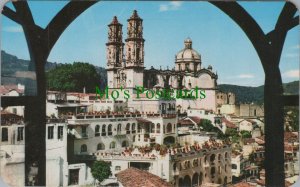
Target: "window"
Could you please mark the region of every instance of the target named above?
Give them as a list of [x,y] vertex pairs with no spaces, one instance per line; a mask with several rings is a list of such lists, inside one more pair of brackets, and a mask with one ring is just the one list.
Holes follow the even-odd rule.
[[153,122],[151,125],[151,133],[155,133],[155,124]]
[[48,129],[48,139],[53,139],[54,127],[55,126],[49,126]]
[[96,138],[98,136],[100,136],[100,127],[101,126],[97,125],[95,127],[95,134]]
[[58,133],[57,131],[58,135],[58,139],[64,138],[63,137],[63,128],[65,127],[61,126],[58,126]]
[[139,123],[138,125],[138,129],[137,127],[138,131],[137,129],[138,133],[141,133],[142,126],[141,128],[142,124]]
[[232,169],[237,169],[237,165],[236,164],[232,164]]
[[97,150],[104,150],[105,149],[105,145],[103,143],[99,143],[97,146]]
[[87,152],[87,148],[86,144],[82,144],[84,145],[81,145],[81,152],[84,153],[82,152]]
[[122,147],[127,147],[128,146],[128,142],[126,140],[122,142]]
[[17,137],[17,141],[21,141],[25,138],[23,138],[24,127],[18,127],[18,131],[17,134],[18,132]]
[[133,123],[132,126],[132,133],[136,133],[135,127],[135,123]]
[[112,135],[112,125],[110,123],[108,126],[108,135]]
[[81,129],[82,136],[85,137],[87,136],[87,130],[86,126],[82,126]]
[[156,132],[159,133],[160,133],[160,123],[157,124]]
[[106,136],[106,126],[105,123],[102,127],[102,136]]
[[116,143],[114,141],[110,143],[110,149],[114,149],[116,145],[115,146]]
[[122,128],[121,130],[121,124],[118,124],[117,129],[118,132],[121,132]]
[[127,123],[126,126],[126,134],[130,134],[130,123]]
[[115,166],[115,171],[120,171],[121,170],[121,166]]
[[173,124],[169,123],[167,125],[167,133],[171,133],[172,131],[172,125]]
[[8,141],[8,128],[2,128],[2,142],[7,141]]
[[139,60],[140,58],[140,48],[137,48],[136,51],[136,60]]

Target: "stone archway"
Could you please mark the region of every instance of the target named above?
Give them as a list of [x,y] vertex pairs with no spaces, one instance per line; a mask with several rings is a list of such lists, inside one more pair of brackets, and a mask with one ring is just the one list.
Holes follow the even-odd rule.
[[172,136],[167,136],[169,137],[165,137],[163,141],[164,144],[166,145],[170,145],[175,143],[175,138]]
[[183,185],[179,187],[191,187],[191,179],[189,175],[186,175],[183,179]]
[[196,171],[196,174],[195,172],[192,178],[192,187],[198,187],[199,183],[199,175]]

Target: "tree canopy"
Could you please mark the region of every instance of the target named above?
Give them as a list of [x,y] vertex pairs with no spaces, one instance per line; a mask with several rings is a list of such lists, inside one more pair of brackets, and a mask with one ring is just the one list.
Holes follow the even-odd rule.
[[96,161],[94,162],[92,167],[91,170],[92,176],[100,182],[100,183],[106,179],[112,174],[111,172],[110,165],[109,163],[102,160],[98,161]]
[[92,65],[88,63],[79,62],[75,62],[72,64],[64,64],[57,67],[47,72],[47,90],[61,91],[78,92],[82,92],[85,87],[87,93],[94,93],[95,91],[95,86],[99,86],[101,82],[100,77],[100,76],[97,72],[95,67]]

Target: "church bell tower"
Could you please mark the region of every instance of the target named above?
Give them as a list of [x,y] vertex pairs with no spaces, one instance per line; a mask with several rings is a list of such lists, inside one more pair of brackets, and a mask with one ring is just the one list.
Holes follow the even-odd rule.
[[115,88],[120,86],[121,79],[124,79],[124,77],[120,77],[119,72],[123,65],[123,52],[124,44],[122,40],[122,24],[119,23],[117,18],[115,15],[112,21],[108,26],[108,42],[106,43],[107,49],[107,66],[106,71],[107,69],[107,75],[108,87],[111,88]]
[[132,16],[126,21],[128,21],[127,30],[127,37],[125,41],[126,42],[125,47],[126,53],[125,57],[125,61],[127,80],[127,87],[129,87],[133,88],[136,86],[143,86],[144,63],[144,43],[145,41],[143,37],[143,21],[139,16],[136,10],[134,10]]

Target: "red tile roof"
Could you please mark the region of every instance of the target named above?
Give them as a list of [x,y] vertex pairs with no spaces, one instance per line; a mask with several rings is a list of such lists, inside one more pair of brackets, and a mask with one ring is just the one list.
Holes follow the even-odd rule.
[[134,168],[128,168],[128,169],[121,171],[120,172],[116,174],[117,178],[118,181],[125,187],[171,187],[171,184],[170,184],[159,177],[150,173],[146,171],[141,170]]
[[182,119],[177,122],[181,125],[194,125],[194,123],[189,119]]
[[229,128],[237,128],[237,126],[236,125],[225,118],[222,118],[222,123],[226,123],[224,124]]
[[189,118],[197,124],[200,124],[201,120],[202,119],[196,116],[190,116],[187,118]]
[[23,89],[18,89],[18,86],[16,85],[0,85],[0,94],[6,94],[13,90],[14,90],[20,94],[25,92],[24,91]]

